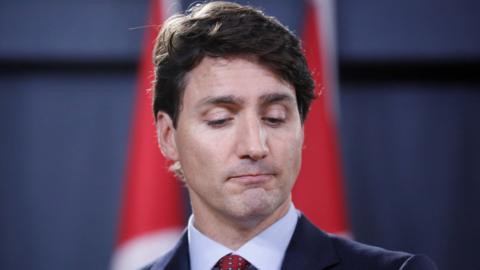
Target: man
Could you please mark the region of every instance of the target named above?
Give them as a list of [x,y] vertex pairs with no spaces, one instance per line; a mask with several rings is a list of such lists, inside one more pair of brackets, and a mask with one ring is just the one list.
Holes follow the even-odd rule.
[[317,229],[293,206],[290,193],[300,169],[303,140],[303,124],[314,96],[312,79],[307,67],[298,39],[275,19],[247,6],[224,2],[212,2],[195,6],[185,14],[172,17],[164,25],[158,37],[154,57],[155,71],[154,100],[153,104],[159,144],[163,155],[173,162],[172,169],[188,188],[193,212],[186,231],[174,249],[144,269],[262,269],[436,269],[426,257],[384,250],[326,234]]

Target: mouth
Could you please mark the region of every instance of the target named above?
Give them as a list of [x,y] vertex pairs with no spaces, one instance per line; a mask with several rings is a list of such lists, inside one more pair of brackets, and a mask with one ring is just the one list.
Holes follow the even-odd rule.
[[232,181],[245,185],[259,185],[264,183],[267,182],[272,179],[275,175],[270,173],[254,173],[252,174],[246,174],[236,175],[228,178],[228,181]]

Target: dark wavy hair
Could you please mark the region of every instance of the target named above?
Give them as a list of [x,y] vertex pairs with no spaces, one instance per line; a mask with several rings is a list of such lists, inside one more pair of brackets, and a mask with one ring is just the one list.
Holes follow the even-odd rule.
[[205,56],[214,57],[239,57],[243,56],[254,57],[259,63],[290,84],[295,88],[297,103],[302,122],[305,120],[311,103],[314,98],[314,83],[303,54],[300,42],[294,34],[273,17],[267,16],[261,11],[252,7],[228,2],[216,1],[195,5],[183,14],[178,14],[171,17],[164,23],[157,38],[154,53],[155,76],[153,96],[153,110],[155,118],[159,111],[164,111],[170,116],[175,127],[177,122],[184,90],[186,74],[197,66]]

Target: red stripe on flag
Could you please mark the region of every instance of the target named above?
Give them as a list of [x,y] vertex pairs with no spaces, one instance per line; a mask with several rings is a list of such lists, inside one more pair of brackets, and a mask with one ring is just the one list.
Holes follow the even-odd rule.
[[296,206],[300,209],[319,227],[330,232],[344,232],[348,230],[347,225],[340,162],[335,119],[333,110],[331,86],[335,84],[328,81],[328,63],[326,56],[326,46],[325,38],[330,38],[322,35],[319,22],[321,18],[312,2],[307,1],[305,27],[303,35],[303,42],[309,67],[312,72],[316,85],[315,92],[319,95],[313,103],[307,120],[305,124],[305,139],[302,160],[302,168],[293,191],[293,198]]
[[121,210],[121,221],[117,247],[129,240],[147,233],[170,228],[178,228],[183,226],[183,209],[179,182],[167,169],[168,164],[159,151],[155,134],[154,120],[151,108],[151,96],[146,90],[151,88],[154,77],[152,61],[152,52],[159,27],[163,20],[162,16],[163,12],[161,3],[157,1],[152,1],[150,17],[144,43],[139,72],[139,79],[137,87],[131,138],[126,173],[123,202]]

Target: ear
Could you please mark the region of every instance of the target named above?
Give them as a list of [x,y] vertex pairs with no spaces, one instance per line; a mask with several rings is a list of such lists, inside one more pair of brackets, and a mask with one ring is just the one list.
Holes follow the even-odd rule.
[[156,117],[156,127],[158,144],[161,151],[164,156],[168,159],[174,161],[178,161],[178,153],[175,140],[175,129],[173,125],[173,122],[169,115],[164,112],[160,111]]

